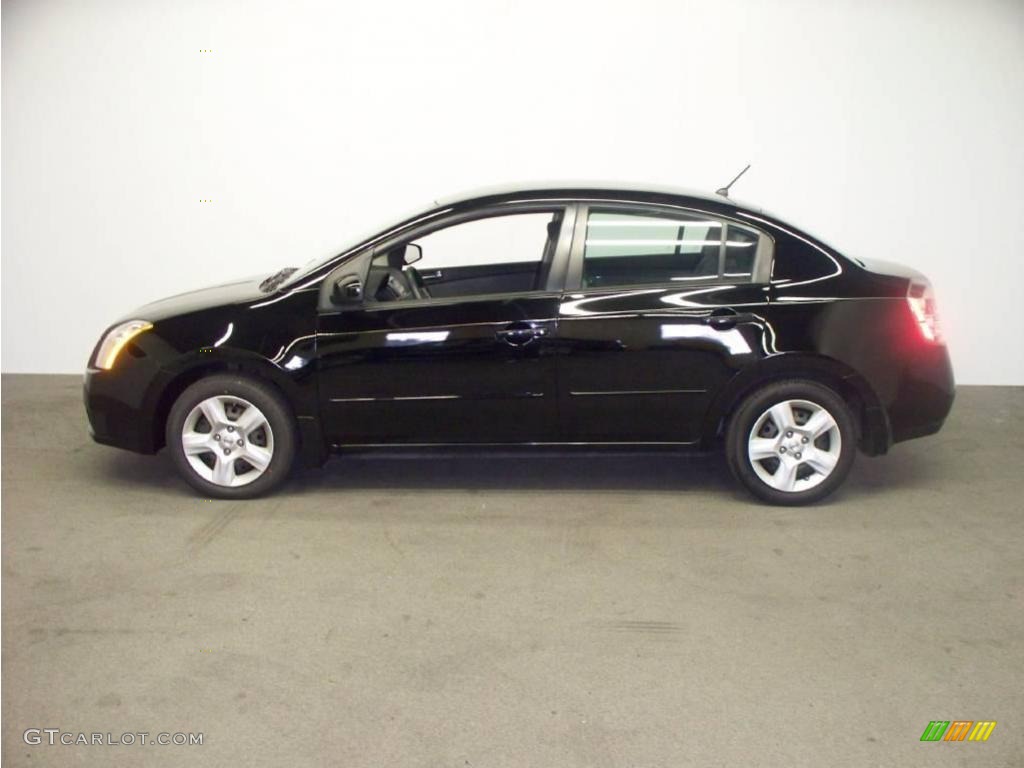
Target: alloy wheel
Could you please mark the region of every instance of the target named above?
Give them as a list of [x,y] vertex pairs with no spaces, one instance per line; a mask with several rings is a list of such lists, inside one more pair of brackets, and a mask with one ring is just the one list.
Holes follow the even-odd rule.
[[228,395],[219,395],[204,399],[193,408],[185,419],[181,435],[182,450],[189,464],[199,477],[222,487],[236,487],[249,484],[263,475],[272,461],[274,450],[273,433],[267,418],[260,409],[245,399]]
[[842,449],[840,430],[835,417],[819,404],[806,400],[785,400],[769,407],[755,422],[749,435],[747,450],[750,463],[756,474],[764,483],[777,490],[790,493],[797,493],[817,486],[831,474],[839,461]]

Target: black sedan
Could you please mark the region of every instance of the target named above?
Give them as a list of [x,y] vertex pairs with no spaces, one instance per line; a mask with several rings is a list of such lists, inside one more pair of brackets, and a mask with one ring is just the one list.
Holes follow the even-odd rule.
[[95,441],[147,454],[167,446],[184,478],[204,495],[226,498],[253,497],[281,484],[295,461],[318,467],[334,451],[386,448],[550,446],[713,449],[722,446],[734,475],[763,501],[787,504],[814,502],[836,489],[849,472],[856,450],[883,455],[894,442],[938,432],[951,407],[955,387],[929,281],[911,269],[853,259],[775,217],[725,198],[680,192],[570,185],[499,190],[443,202],[370,236],[330,258],[255,281],[236,282],[159,301],[132,312],[105,332],[90,358],[85,385],[85,405]]

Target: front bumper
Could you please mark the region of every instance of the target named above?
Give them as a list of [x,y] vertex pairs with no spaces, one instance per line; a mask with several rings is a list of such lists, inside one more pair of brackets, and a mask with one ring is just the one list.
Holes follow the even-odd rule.
[[153,410],[146,397],[151,379],[133,365],[125,370],[99,370],[90,368],[86,372],[83,385],[83,398],[92,438],[98,443],[146,454],[157,452],[159,445],[153,423]]

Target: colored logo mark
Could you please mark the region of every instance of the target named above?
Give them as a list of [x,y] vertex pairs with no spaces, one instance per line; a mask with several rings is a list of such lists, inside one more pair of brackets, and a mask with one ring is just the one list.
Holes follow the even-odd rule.
[[997,721],[930,721],[920,739],[922,741],[945,741],[950,742],[973,741],[986,742],[997,724]]

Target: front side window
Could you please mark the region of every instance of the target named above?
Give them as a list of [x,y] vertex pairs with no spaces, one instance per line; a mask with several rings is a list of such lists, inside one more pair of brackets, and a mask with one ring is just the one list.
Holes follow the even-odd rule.
[[403,243],[375,256],[367,280],[367,298],[377,301],[442,298],[526,292],[543,288],[546,277],[546,265],[550,263],[559,234],[562,215],[560,211],[511,214],[478,219],[449,226]]
[[[592,209],[587,220],[583,265],[583,287],[621,286],[642,284],[685,283],[752,277],[759,236],[756,231],[699,215],[639,213]],[[723,254],[723,235],[726,239]]]

